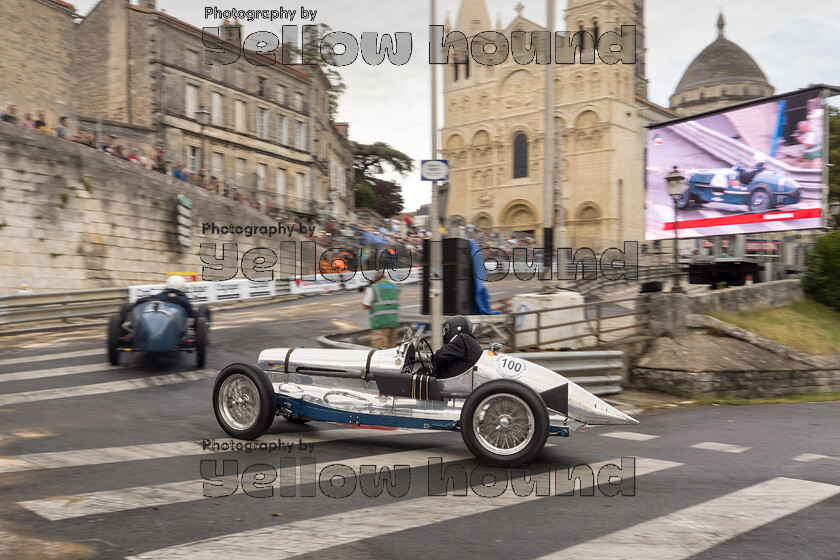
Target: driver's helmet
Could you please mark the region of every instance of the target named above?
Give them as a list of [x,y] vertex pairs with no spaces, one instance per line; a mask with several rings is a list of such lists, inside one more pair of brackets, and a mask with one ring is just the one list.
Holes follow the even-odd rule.
[[766,162],[766,158],[765,154],[757,152],[753,155],[753,167],[757,167],[762,165]]
[[169,291],[173,291],[186,292],[186,281],[182,276],[174,275],[167,278],[166,283],[166,289]]
[[455,335],[462,333],[472,333],[472,323],[468,317],[461,315],[457,315],[450,318],[443,324],[442,333],[443,343],[448,344]]

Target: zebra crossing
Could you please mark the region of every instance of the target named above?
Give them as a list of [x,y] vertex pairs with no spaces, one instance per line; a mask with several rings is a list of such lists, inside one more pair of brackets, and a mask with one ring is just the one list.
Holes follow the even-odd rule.
[[[14,523],[28,527],[27,534],[51,535],[55,531],[95,542],[92,530],[100,521],[116,532],[106,540],[118,543],[119,551],[109,550],[108,556],[136,559],[277,558],[330,554],[327,549],[351,547],[359,557],[374,555],[371,550],[433,531],[447,539],[447,527],[489,526],[495,542],[513,538],[515,532],[497,520],[526,517],[546,539],[520,558],[596,557],[685,559],[814,507],[828,507],[840,494],[840,480],[809,479],[807,474],[840,459],[816,452],[790,454],[787,470],[761,480],[729,478],[727,485],[707,490],[695,500],[668,501],[658,488],[696,475],[695,459],[699,457],[735,467],[761,449],[724,436],[689,439],[641,425],[624,430],[584,430],[548,448],[533,469],[534,477],[550,472],[551,485],[570,478],[575,498],[563,497],[559,491],[540,492],[540,482],[523,492],[513,484],[513,470],[501,493],[488,494],[498,481],[499,471],[481,471],[456,434],[432,431],[365,429],[327,425],[295,425],[279,419],[268,434],[251,443],[223,438],[209,407],[208,380],[218,373],[212,369],[155,374],[136,365],[116,368],[106,365],[102,349],[56,347],[55,353],[0,358],[0,421],[8,415],[28,415],[28,405],[54,404],[82,398],[103,399],[113,394],[149,389],[129,416],[142,420],[145,408],[167,398],[167,385],[182,384],[189,398],[206,404],[202,417],[174,439],[171,432],[157,436],[152,422],[148,441],[118,445],[99,445],[103,426],[93,427],[66,449],[43,451],[63,433],[61,417],[46,431],[0,428],[0,487],[10,488],[11,498],[0,498],[2,510],[14,512]],[[151,537],[138,546],[133,528],[171,510],[188,517],[208,503],[224,505],[242,524],[221,523],[194,535],[189,530],[159,541]],[[412,489],[405,494],[372,498],[356,493],[341,500],[323,496],[306,503],[307,492],[349,479],[353,472],[352,484],[373,479],[380,490],[405,473],[411,473]],[[430,492],[432,462],[454,475],[443,496]],[[267,500],[256,499],[245,491],[245,469],[253,469],[254,486],[273,495]],[[310,452],[291,446],[290,451],[268,452],[264,445],[283,442],[309,445]],[[631,454],[634,458],[632,474],[599,475],[622,464]],[[569,526],[571,514],[596,528],[578,533]],[[72,380],[73,386],[42,388],[51,378]],[[310,477],[301,466],[306,457],[317,463],[318,473]],[[230,495],[212,494],[218,481],[236,488]],[[609,497],[603,486],[616,484],[620,479],[622,496]],[[200,461],[213,461],[217,479],[205,475]],[[0,526],[0,547],[15,535]],[[32,483],[9,486],[3,478],[13,476]],[[235,476],[224,470],[225,461],[238,461]],[[453,546],[452,555],[469,556],[470,548]],[[114,381],[102,381],[103,372],[122,376]],[[265,513],[282,506],[286,512],[282,517]],[[551,470],[546,465],[569,465],[569,471]],[[459,469],[465,470],[464,485],[458,481]],[[608,529],[597,530],[605,517]],[[638,508],[648,514],[637,520]],[[46,424],[39,412],[37,426]],[[415,554],[423,553],[422,539]]]

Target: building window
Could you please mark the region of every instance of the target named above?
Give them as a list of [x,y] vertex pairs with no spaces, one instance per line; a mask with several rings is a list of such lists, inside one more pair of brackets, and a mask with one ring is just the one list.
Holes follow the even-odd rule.
[[236,87],[243,88],[244,86],[245,76],[244,71],[240,69],[241,70],[237,70],[235,83]]
[[223,165],[224,157],[222,153],[218,153],[214,152],[212,158],[212,163],[211,176],[215,177],[220,180],[223,180],[224,174],[224,170]]
[[236,100],[235,105],[235,130],[239,132],[244,132],[245,112],[245,106],[244,102],[240,100]]
[[196,117],[198,94],[198,87],[191,84],[186,84],[185,114],[186,118],[195,119]]
[[198,147],[193,146],[189,146],[187,156],[187,166],[189,171],[193,173],[197,173],[198,171],[200,151]]
[[235,179],[236,185],[242,187],[245,183],[245,170],[246,160],[242,158],[236,158]]
[[305,109],[304,104],[304,97],[302,93],[300,92],[296,92],[295,97],[295,108],[302,111]]
[[304,191],[305,175],[299,172],[296,176],[296,196],[300,202],[304,197]]
[[282,115],[278,115],[277,120],[277,142],[282,145],[288,145],[288,135],[287,118]]
[[257,183],[256,187],[261,193],[266,190],[266,186],[267,164],[259,163],[257,167]]
[[282,85],[278,85],[276,89],[276,101],[286,106],[288,102],[287,97],[287,88]]
[[265,96],[266,89],[265,78],[263,77],[258,77],[257,91],[257,95],[261,97]]
[[185,53],[185,64],[186,68],[193,71],[197,70],[198,64],[198,52],[191,50],[187,50]]
[[212,124],[216,126],[222,126],[222,95],[217,92],[212,92],[212,98],[211,109],[212,107],[211,120]]
[[279,206],[285,206],[286,178],[286,170],[282,168],[277,168],[276,187],[276,198]]
[[528,144],[527,137],[524,133],[520,133],[515,136],[513,147],[513,179],[528,177]]
[[257,108],[257,119],[256,124],[257,136],[260,138],[267,139],[268,135],[268,110],[264,108]]
[[296,124],[295,137],[295,148],[299,150],[306,150],[307,143],[306,132],[306,123],[298,121]]

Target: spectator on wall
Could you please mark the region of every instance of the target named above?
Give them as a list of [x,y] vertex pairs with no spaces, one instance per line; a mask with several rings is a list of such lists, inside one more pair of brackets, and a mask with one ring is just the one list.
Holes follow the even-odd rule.
[[84,145],[92,148],[96,148],[95,137],[84,129],[79,130],[78,142]]
[[70,126],[69,118],[63,115],[59,120],[59,125],[57,128],[57,133],[59,138],[69,138],[69,124]]
[[158,148],[153,159],[152,169],[161,173],[166,174],[167,172],[167,166],[168,160],[166,160],[164,155],[165,151],[161,148]]
[[4,121],[11,124],[18,124],[18,118],[16,115],[17,111],[17,107],[14,105],[9,105],[7,112],[3,114],[2,119]]
[[182,181],[186,181],[186,178],[182,170],[182,163],[178,162],[173,166],[173,170],[172,175],[175,179]]
[[48,129],[46,121],[46,115],[44,110],[38,110],[38,117],[35,121],[35,125],[38,130],[47,131]]
[[32,114],[30,113],[26,113],[23,122],[20,124],[25,128],[31,130],[35,130],[36,128],[35,124],[32,118]]
[[116,139],[116,135],[112,134],[109,134],[107,139],[104,141],[100,147],[101,150],[107,153],[112,154],[114,153],[114,148],[113,144],[115,139]]

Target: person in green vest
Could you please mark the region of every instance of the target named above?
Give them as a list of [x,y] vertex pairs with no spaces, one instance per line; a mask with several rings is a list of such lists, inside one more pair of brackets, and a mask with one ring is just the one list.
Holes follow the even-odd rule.
[[399,322],[399,303],[400,287],[387,279],[384,273],[365,289],[362,302],[362,308],[370,310],[370,325],[372,330],[371,347],[383,349],[396,347]]

